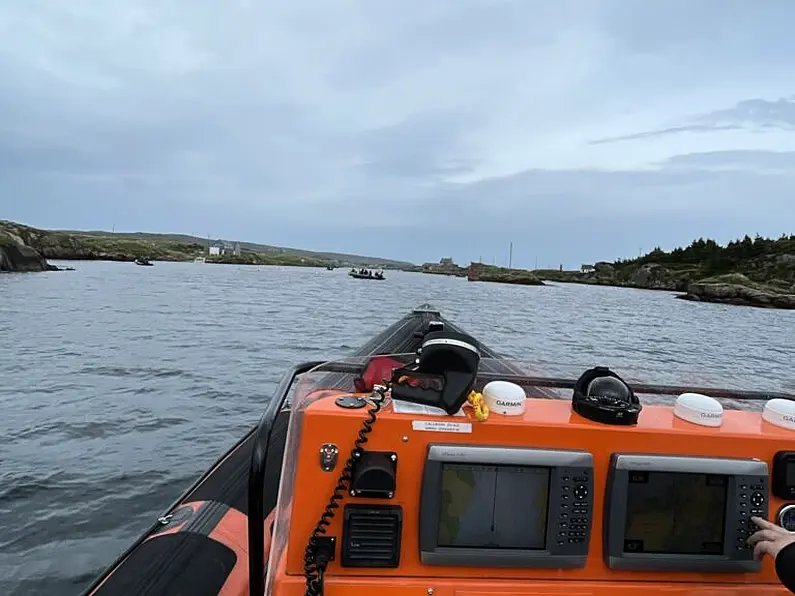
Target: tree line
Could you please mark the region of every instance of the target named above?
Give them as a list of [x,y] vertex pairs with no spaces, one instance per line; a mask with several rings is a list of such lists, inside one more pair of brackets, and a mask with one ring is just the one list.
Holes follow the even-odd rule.
[[746,235],[741,239],[731,241],[725,247],[711,239],[698,238],[685,248],[680,247],[668,252],[656,247],[650,252],[638,258],[616,261],[617,265],[640,265],[652,263],[678,268],[694,267],[714,272],[728,272],[740,270],[751,261],[768,258],[783,254],[795,254],[795,235],[783,235],[777,239],[765,238],[757,234],[754,238]]

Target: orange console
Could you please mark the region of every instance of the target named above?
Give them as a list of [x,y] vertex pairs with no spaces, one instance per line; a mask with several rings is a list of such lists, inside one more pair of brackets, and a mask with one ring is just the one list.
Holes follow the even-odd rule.
[[[649,592],[674,596],[785,595],[770,561],[755,562],[746,542],[753,514],[771,519],[785,503],[770,492],[775,454],[793,442],[793,433],[764,421],[758,412],[726,411],[720,427],[698,426],[675,417],[671,407],[645,406],[634,426],[611,426],[590,421],[573,412],[568,401],[528,398],[524,413],[513,417],[494,414],[481,423],[470,415],[444,416],[400,412],[396,402],[385,403],[362,447],[372,466],[367,486],[346,486],[324,535],[333,538],[333,556],[323,576],[325,596],[350,595],[401,596],[407,594],[438,596],[532,595],[627,596]],[[305,548],[335,488],[370,406],[355,397],[324,390],[296,414],[297,451],[287,456],[295,470],[282,478],[283,506],[278,513],[269,576],[270,591],[276,596],[305,594]]]

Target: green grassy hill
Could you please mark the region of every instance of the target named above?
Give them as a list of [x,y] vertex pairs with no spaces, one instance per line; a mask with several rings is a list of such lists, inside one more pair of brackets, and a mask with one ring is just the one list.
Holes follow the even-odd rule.
[[[36,249],[47,259],[78,260],[108,260],[131,261],[139,257],[170,261],[188,261],[200,256],[206,256],[209,262],[245,264],[312,266],[338,265],[343,266],[365,266],[392,269],[413,269],[414,265],[407,262],[351,254],[318,252],[245,242],[238,242],[242,253],[238,256],[207,257],[208,240],[193,236],[180,234],[114,233],[99,231],[42,230],[9,221],[0,221],[0,229],[17,236],[26,244]],[[235,241],[225,241],[231,245]]]

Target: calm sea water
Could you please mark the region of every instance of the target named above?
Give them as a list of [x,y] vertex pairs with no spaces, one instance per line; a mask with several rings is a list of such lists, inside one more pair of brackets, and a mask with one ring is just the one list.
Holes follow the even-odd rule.
[[389,272],[387,282],[371,283],[349,279],[344,270],[249,267],[157,263],[152,269],[117,263],[77,263],[75,272],[0,276],[0,594],[76,594],[257,419],[284,368],[297,361],[344,356],[419,303],[430,302],[444,315],[497,350],[554,368],[556,363],[604,364],[635,369],[652,379],[682,376],[687,380],[795,391],[793,347],[795,313],[683,302],[668,293],[578,286],[523,287],[475,283],[456,278]]

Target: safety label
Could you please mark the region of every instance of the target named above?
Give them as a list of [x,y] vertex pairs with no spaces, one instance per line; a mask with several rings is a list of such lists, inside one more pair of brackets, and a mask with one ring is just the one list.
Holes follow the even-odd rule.
[[436,420],[416,420],[412,422],[412,429],[416,431],[444,432],[451,433],[472,433],[472,423],[466,423]]

